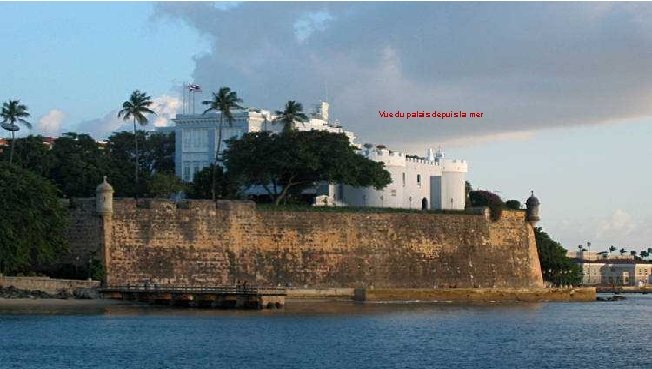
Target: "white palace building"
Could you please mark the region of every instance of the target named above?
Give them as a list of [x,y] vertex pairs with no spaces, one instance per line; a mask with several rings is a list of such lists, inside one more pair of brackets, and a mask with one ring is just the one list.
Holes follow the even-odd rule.
[[[392,182],[382,190],[376,190],[372,187],[357,188],[340,184],[320,185],[315,187],[315,206],[361,206],[424,209],[465,209],[465,177],[468,169],[466,161],[446,159],[441,151],[434,152],[429,148],[425,157],[418,157],[387,149],[383,146],[361,145],[355,143],[356,136],[351,132],[344,130],[338,122],[329,120],[329,104],[321,101],[309,115],[309,122],[297,124],[297,130],[321,130],[345,134],[353,145],[358,147],[360,154],[372,160],[384,163],[387,171],[391,174]],[[219,112],[203,114],[178,114],[174,120],[175,126],[164,130],[174,130],[176,137],[176,173],[183,181],[192,182],[196,173],[214,161],[219,123]],[[270,111],[259,109],[250,108],[232,112],[234,120],[232,125],[224,123],[222,150],[226,147],[225,140],[240,137],[246,133],[262,131],[280,132],[282,128],[279,124],[273,124],[275,117]]]

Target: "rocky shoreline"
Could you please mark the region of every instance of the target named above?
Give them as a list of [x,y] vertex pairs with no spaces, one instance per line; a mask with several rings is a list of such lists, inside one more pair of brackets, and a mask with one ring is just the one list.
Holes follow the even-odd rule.
[[13,286],[5,287],[0,287],[0,298],[7,299],[96,299],[100,298],[99,294],[96,289],[86,288],[80,288],[72,290],[61,289],[55,294],[53,294],[38,290],[27,290],[19,289]]

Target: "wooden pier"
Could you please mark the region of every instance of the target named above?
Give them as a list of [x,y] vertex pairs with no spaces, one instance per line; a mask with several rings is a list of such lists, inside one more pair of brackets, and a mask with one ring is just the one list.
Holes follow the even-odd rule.
[[225,286],[207,287],[146,285],[134,285],[106,287],[100,290],[103,298],[142,302],[160,305],[206,308],[231,309],[248,309],[281,308],[285,305],[286,290],[282,288],[276,288],[240,286]]

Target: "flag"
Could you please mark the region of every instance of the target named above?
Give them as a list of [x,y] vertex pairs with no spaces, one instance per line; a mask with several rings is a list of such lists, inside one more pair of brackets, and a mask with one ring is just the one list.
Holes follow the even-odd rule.
[[201,92],[201,87],[199,85],[195,84],[189,84],[188,87],[189,91],[194,92]]

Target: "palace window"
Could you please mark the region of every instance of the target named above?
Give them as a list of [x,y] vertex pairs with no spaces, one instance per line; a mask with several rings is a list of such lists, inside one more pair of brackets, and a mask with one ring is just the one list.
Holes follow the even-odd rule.
[[406,185],[406,174],[404,171],[402,174],[402,186],[405,187]]

